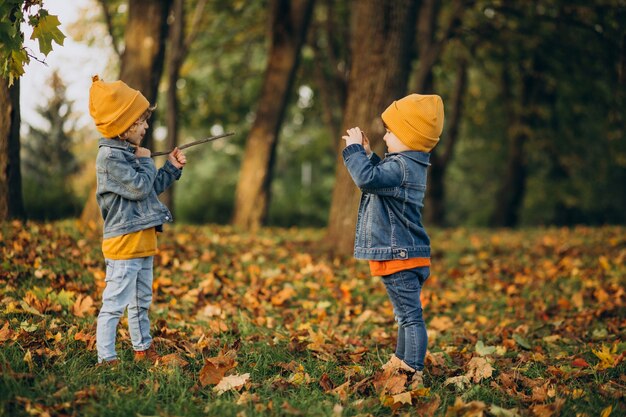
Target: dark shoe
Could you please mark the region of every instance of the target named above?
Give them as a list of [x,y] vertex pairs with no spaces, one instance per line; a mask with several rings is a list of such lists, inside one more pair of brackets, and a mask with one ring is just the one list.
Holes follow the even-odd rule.
[[160,355],[156,351],[156,350],[152,344],[149,348],[143,351],[135,351],[134,356],[134,362],[148,361],[154,364],[161,359]]

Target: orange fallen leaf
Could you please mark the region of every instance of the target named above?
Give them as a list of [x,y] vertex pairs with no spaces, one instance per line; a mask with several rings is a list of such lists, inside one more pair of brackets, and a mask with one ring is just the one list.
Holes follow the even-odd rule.
[[235,367],[234,352],[229,352],[226,354],[211,358],[205,359],[205,364],[201,370],[199,376],[200,382],[203,387],[210,384],[218,384],[229,370]]
[[572,366],[581,368],[585,368],[590,366],[584,359],[580,358],[577,358],[572,361]]
[[78,317],[83,317],[90,314],[95,310],[94,306],[94,302],[92,298],[88,295],[87,296],[79,295],[76,300],[74,304],[72,305],[71,310],[72,314]]

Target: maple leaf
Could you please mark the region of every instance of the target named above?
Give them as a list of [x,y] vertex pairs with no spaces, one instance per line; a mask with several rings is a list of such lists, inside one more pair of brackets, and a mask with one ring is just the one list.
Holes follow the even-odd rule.
[[13,337],[14,332],[10,329],[9,325],[9,321],[6,321],[4,325],[0,330],[0,343],[9,340]]
[[549,404],[535,405],[530,407],[531,411],[532,411],[534,416],[539,417],[551,417],[554,415],[559,415],[561,409],[565,403],[565,399],[557,398],[554,403]]
[[441,399],[438,394],[433,395],[431,400],[425,403],[418,403],[419,405],[415,410],[417,415],[420,417],[432,417],[439,408],[441,403]]
[[200,371],[199,377],[201,384],[203,387],[210,384],[218,384],[223,378],[228,371],[236,366],[236,363],[234,359],[234,352],[230,351],[224,355],[220,355],[216,357],[206,359],[205,364]]
[[274,295],[271,299],[271,303],[275,306],[280,306],[282,305],[288,300],[292,297],[297,294],[296,292],[291,285],[287,284],[278,294]]
[[447,378],[444,382],[444,385],[454,385],[457,389],[462,390],[464,390],[466,385],[470,384],[470,379],[465,375],[459,375],[459,376]]
[[222,395],[225,392],[231,390],[239,390],[248,380],[250,376],[249,372],[241,375],[236,374],[224,377],[213,389],[218,395]]
[[437,316],[439,317],[435,317],[429,322],[428,327],[440,331],[444,331],[454,327],[454,323],[449,317],[445,316]]
[[59,29],[60,22],[57,16],[53,15],[45,15],[40,18],[37,25],[33,28],[33,32],[30,39],[39,41],[39,49],[44,55],[48,55],[52,48],[52,41],[62,46],[64,42],[65,36]]
[[592,349],[592,353],[600,359],[600,362],[596,365],[596,369],[600,370],[604,370],[616,366],[618,361],[619,356],[615,354],[616,352],[617,346],[616,344],[612,350],[607,345],[602,345],[602,348],[598,350]]
[[454,404],[446,410],[445,417],[483,417],[486,406],[484,402],[478,401],[473,401],[466,403],[459,397],[457,397]]
[[378,373],[374,378],[373,384],[376,391],[381,395],[389,394],[391,395],[395,395],[405,391],[405,386],[408,378],[406,374],[397,372],[393,370],[391,371],[386,370]]
[[159,363],[163,365],[167,365],[177,367],[184,367],[188,365],[188,362],[181,358],[178,354],[174,353],[166,355],[160,357],[159,362]]
[[321,387],[323,388],[324,392],[328,392],[332,390],[334,386],[331,379],[330,378],[327,373],[323,373],[321,377],[319,382]]
[[79,295],[74,303],[71,308],[71,313],[78,317],[83,317],[86,315],[91,315],[95,309],[94,307],[94,303],[93,299],[89,296]]
[[466,375],[468,379],[472,379],[474,383],[479,383],[482,379],[486,379],[491,377],[494,369],[487,360],[481,357],[473,357],[468,364],[468,371]]

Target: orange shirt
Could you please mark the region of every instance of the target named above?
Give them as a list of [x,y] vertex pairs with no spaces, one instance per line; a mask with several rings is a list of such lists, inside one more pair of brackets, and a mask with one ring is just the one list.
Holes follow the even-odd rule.
[[145,257],[155,255],[157,247],[156,227],[147,229],[106,239],[102,241],[102,250],[105,258],[115,260],[120,260]]
[[404,260],[371,261],[369,261],[370,269],[372,276],[384,276],[405,270],[418,267],[431,266],[430,258],[412,258]]

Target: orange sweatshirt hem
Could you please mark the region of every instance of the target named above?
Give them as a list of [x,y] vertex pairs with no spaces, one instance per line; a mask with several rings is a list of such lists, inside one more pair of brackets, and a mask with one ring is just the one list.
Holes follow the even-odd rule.
[[411,258],[404,260],[371,261],[369,261],[370,271],[373,276],[386,276],[398,272],[418,267],[431,266],[430,258]]

